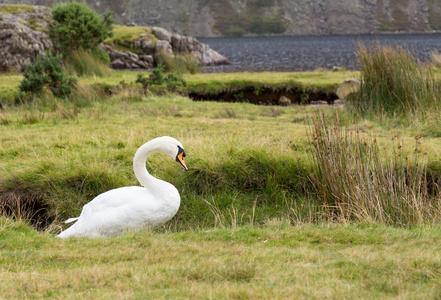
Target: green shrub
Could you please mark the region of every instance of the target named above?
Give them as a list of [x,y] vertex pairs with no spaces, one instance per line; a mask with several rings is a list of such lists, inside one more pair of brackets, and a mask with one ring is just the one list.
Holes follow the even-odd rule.
[[165,69],[164,65],[160,64],[159,63],[152,71],[152,72],[149,77],[148,82],[149,84],[154,85],[162,85],[164,82],[164,73]]
[[42,56],[38,55],[35,61],[30,64],[26,65],[23,75],[24,77],[19,86],[19,90],[22,95],[27,93],[34,94],[41,94],[45,88],[49,89],[56,97],[68,96],[72,91],[73,86],[76,81],[72,78],[67,76],[63,70],[61,65],[62,55],[49,53],[49,54]]
[[182,90],[182,88],[187,86],[186,82],[181,75],[173,73],[164,74],[164,65],[160,64],[154,68],[148,78],[143,75],[145,74],[139,73],[137,74],[137,78],[135,82],[141,84],[144,90],[146,90],[152,85],[162,85],[166,83],[167,90],[173,92],[178,92]]
[[170,91],[177,92],[181,90],[182,88],[187,86],[187,84],[185,80],[183,79],[181,75],[173,73],[169,73],[165,78],[166,86],[167,84],[167,89]]
[[85,4],[74,2],[56,4],[52,11],[53,24],[49,28],[49,34],[52,40],[58,43],[64,51],[68,51],[82,48],[83,49],[96,49],[99,44],[112,35],[112,27],[113,21],[110,11],[102,16],[91,9]]

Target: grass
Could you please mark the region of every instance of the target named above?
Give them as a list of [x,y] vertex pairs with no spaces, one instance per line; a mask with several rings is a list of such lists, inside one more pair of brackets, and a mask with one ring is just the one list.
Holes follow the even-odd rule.
[[439,108],[441,96],[441,92],[438,82],[431,68],[427,67],[416,61],[414,57],[409,51],[398,46],[396,50],[391,47],[384,47],[377,44],[367,47],[360,44],[357,51],[358,58],[361,71],[361,90],[358,96],[352,98],[352,109],[363,117],[376,118],[397,119],[403,122],[423,123],[435,116],[439,115]]
[[[323,204],[317,193],[328,181],[310,179],[319,164],[312,154],[323,155],[322,161],[340,158],[349,167],[354,165],[344,132],[359,133],[353,142],[366,141],[365,149],[372,149],[370,137],[375,136],[380,153],[378,165],[395,159],[396,135],[400,136],[400,154],[411,158],[415,150],[415,137],[421,129],[405,126],[389,128],[371,120],[356,120],[341,107],[314,107],[302,106],[272,107],[238,103],[194,102],[184,96],[141,94],[132,89],[137,72],[114,72],[110,78],[82,77],[78,83],[81,87],[71,100],[44,99],[20,106],[6,106],[0,113],[0,203],[11,198],[19,209],[35,200],[39,205],[38,212],[15,214],[16,220],[0,217],[0,294],[6,298],[116,298],[266,298],[283,299],[291,297],[332,298],[433,298],[440,292],[440,230],[437,219],[424,218],[415,222],[388,222],[379,218],[337,218],[329,212],[330,202]],[[189,171],[185,172],[165,155],[155,154],[146,162],[152,174],[175,185],[181,193],[182,203],[177,215],[156,232],[127,233],[120,237],[100,240],[86,239],[57,240],[52,236],[66,226],[62,221],[79,214],[83,205],[100,193],[112,188],[138,184],[132,170],[132,159],[137,148],[146,141],[160,135],[172,135],[184,144]],[[258,73],[184,75],[189,85],[202,87],[204,75],[208,86],[214,89],[235,88],[240,82],[278,86],[281,82],[301,84],[310,89],[337,84],[339,73],[313,72],[309,73],[276,73],[266,77]],[[417,151],[424,159],[420,165],[428,176],[441,178],[441,139],[428,133],[419,142]],[[331,138],[324,148],[316,148],[312,141],[311,117],[323,112],[332,120],[342,119],[340,137],[333,140],[330,132],[326,131],[323,138]],[[322,153],[334,143],[341,143],[340,152],[331,154]],[[119,89],[117,93],[103,97],[105,85]],[[30,219],[41,231],[36,231],[20,219]],[[14,76],[5,75],[5,81],[14,84]],[[338,177],[336,173],[329,172],[323,178]],[[359,195],[353,182],[351,195]],[[412,167],[412,161],[402,168]],[[103,89],[93,88],[98,83]],[[334,127],[324,124],[326,130]]]
[[[419,137],[415,137],[415,147],[413,155],[403,154],[402,143],[398,136],[394,137],[394,147],[381,149],[375,137],[364,137],[358,130],[354,131],[344,129],[339,121],[332,121],[321,115],[313,119],[312,134],[314,148],[313,157],[318,167],[313,169],[311,178],[315,183],[319,200],[328,211],[330,218],[334,217],[340,222],[361,221],[403,226],[425,223],[439,223],[440,219],[439,192],[440,182],[433,182],[431,178],[427,178],[426,163],[418,156],[424,156],[419,153]],[[429,191],[429,186],[434,186],[435,190]],[[392,151],[393,155],[388,155]]]
[[111,76],[113,71],[108,66],[109,61],[105,62],[98,59],[89,51],[81,50],[74,50],[69,52],[65,59],[66,61],[64,65],[64,68],[67,73],[71,75],[84,76],[90,76],[107,77]]
[[30,13],[34,12],[35,8],[31,5],[17,4],[3,4],[1,5],[0,6],[0,13],[7,14],[16,14],[25,12],[26,13]]
[[[297,88],[306,92],[311,91],[322,91],[325,93],[335,92],[339,85],[347,78],[359,76],[357,72],[344,71],[340,72],[313,71],[315,72],[267,73],[228,73],[206,74],[184,74],[183,77],[188,84],[183,93],[196,93],[214,95],[224,92],[231,92],[240,91],[247,88],[252,88],[257,92],[264,88],[271,90],[293,90]],[[106,89],[118,89],[122,82],[125,86],[136,82],[137,72],[121,71],[111,71],[106,77],[92,76],[84,76],[77,79],[81,87],[98,85]],[[3,99],[3,105],[10,105],[14,103],[14,99],[17,95],[17,88],[22,78],[20,75],[7,75],[1,75],[0,88],[0,99]]]
[[441,258],[439,252],[441,232],[438,227],[430,228],[399,229],[381,226],[347,225],[311,225],[289,226],[275,219],[262,226],[158,233],[128,233],[121,237],[109,239],[80,239],[58,240],[47,234],[36,232],[21,222],[0,219],[1,283],[0,292],[4,298],[132,298],[226,298],[245,299],[268,298],[275,299],[298,298],[361,298],[365,299],[408,298],[435,298],[439,293],[441,275],[440,270]]
[[127,26],[113,25],[112,33],[112,37],[107,38],[103,43],[111,45],[116,45],[120,47],[126,47],[128,51],[132,47],[128,47],[133,40],[137,40],[143,37],[156,43],[156,39],[153,34],[150,27],[142,26]]

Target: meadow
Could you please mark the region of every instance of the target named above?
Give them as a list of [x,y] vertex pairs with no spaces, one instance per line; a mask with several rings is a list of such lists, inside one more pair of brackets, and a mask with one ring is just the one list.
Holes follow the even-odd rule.
[[[0,219],[0,295],[5,298],[200,298],[229,299],[272,298],[437,298],[441,291],[439,179],[441,172],[439,131],[429,122],[408,123],[399,118],[367,119],[350,112],[350,108],[337,106],[261,106],[244,103],[196,102],[181,94],[144,92],[134,84],[136,72],[115,72],[109,77],[81,77],[78,84],[81,88],[70,101],[55,99],[50,95],[36,101],[13,106],[14,93],[21,77],[11,74],[1,75],[0,94],[5,106],[0,111],[0,194],[6,216]],[[149,139],[168,134],[181,141],[185,148],[188,172],[184,172],[175,162],[160,154],[150,156],[146,166],[152,174],[175,185],[181,193],[181,209],[171,221],[154,232],[128,232],[122,236],[109,239],[76,239],[60,240],[53,238],[65,225],[61,221],[79,214],[83,205],[100,193],[115,187],[138,184],[132,170],[132,159],[137,148]],[[278,88],[283,85],[302,85],[306,90],[336,88],[346,78],[360,75],[355,72],[317,72],[307,73],[223,74],[184,75],[189,89],[218,91],[252,85]],[[105,94],[103,87],[112,87],[116,92]]]

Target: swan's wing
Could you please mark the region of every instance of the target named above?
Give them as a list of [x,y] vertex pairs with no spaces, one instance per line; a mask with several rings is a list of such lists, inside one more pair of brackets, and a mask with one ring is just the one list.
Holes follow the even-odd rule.
[[70,223],[71,223],[79,219],[79,217],[74,217],[76,218],[71,218],[67,219],[64,223],[67,223],[65,224]]
[[101,194],[85,205],[76,223],[66,230],[64,238],[72,235],[79,236],[89,236],[94,237],[114,235],[124,230],[135,229],[143,227],[155,228],[167,221],[177,212],[172,211],[166,206],[164,206],[164,202],[154,196],[146,189],[142,187],[126,187],[115,189]]

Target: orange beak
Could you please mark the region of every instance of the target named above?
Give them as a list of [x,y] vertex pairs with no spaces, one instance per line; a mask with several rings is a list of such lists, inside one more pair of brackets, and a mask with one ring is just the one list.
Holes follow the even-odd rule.
[[183,153],[181,153],[177,156],[177,160],[181,165],[185,171],[188,171],[188,169],[184,161],[183,155],[185,154]]

